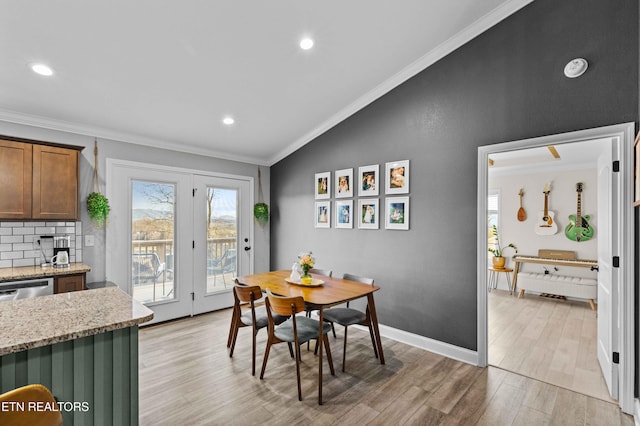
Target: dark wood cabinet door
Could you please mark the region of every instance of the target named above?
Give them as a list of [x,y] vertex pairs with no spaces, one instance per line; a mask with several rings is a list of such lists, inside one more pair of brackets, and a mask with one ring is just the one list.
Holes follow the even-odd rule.
[[85,289],[86,274],[77,274],[73,275],[58,276],[54,278],[54,294],[76,291],[80,291]]
[[32,189],[32,145],[27,143],[0,140],[0,219],[22,219],[31,217]]
[[75,220],[79,219],[78,177],[79,173],[79,151],[70,149],[41,145],[33,145],[33,185],[32,218],[36,219],[59,220]]

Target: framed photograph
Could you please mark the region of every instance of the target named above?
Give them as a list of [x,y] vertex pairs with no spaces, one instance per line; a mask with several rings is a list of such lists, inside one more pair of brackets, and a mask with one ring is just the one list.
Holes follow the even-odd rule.
[[353,214],[352,210],[353,204],[353,200],[344,200],[335,202],[336,208],[336,215],[335,228],[353,228]]
[[379,195],[378,183],[379,169],[379,165],[375,165],[365,166],[359,167],[358,172],[358,196],[375,196]]
[[314,220],[316,228],[330,228],[330,207],[331,201],[320,201],[315,203],[315,218]]
[[358,204],[358,229],[379,229],[379,199],[359,199]]
[[409,160],[402,160],[404,161],[388,162],[385,165],[385,194],[402,194],[409,193]]
[[325,199],[330,198],[331,192],[330,185],[331,187],[330,172],[325,172],[321,173],[315,173],[315,184],[314,182],[315,189],[315,199]]
[[395,230],[409,230],[409,197],[387,197],[385,200],[385,228]]
[[353,167],[348,169],[338,170],[335,173],[335,198],[347,198],[353,196]]

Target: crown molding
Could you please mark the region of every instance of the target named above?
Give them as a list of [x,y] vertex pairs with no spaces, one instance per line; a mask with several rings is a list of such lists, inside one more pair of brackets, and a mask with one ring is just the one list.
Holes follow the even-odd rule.
[[265,166],[271,165],[263,159],[234,155],[227,153],[213,150],[199,149],[192,146],[187,146],[175,141],[165,140],[160,140],[140,135],[117,131],[107,128],[76,123],[39,116],[21,113],[0,108],[0,121],[2,121],[52,130],[99,138],[157,148],[191,154],[200,155],[226,160]]

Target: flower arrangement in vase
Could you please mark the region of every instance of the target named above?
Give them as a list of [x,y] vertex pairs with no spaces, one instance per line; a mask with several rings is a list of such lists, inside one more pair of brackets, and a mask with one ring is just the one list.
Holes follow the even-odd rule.
[[494,255],[493,260],[493,264],[494,268],[499,269],[504,269],[506,260],[503,254],[504,250],[508,248],[513,248],[516,254],[518,251],[517,247],[513,243],[509,243],[509,244],[503,247],[501,244],[499,234],[496,225],[492,225],[490,232],[491,236],[488,243],[494,247],[488,247],[488,251]]
[[314,267],[315,261],[311,252],[303,253],[298,256],[299,264],[301,268],[303,273],[300,279],[303,284],[309,284],[312,282],[312,278],[309,273],[310,269]]

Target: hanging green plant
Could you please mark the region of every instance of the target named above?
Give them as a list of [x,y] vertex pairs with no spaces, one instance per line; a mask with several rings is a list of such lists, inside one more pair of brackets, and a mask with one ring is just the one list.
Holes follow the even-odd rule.
[[261,181],[261,172],[258,166],[258,200],[259,202],[254,205],[254,216],[259,225],[263,226],[267,224],[269,219],[269,208],[267,204],[263,202],[262,186]]
[[254,215],[256,219],[261,226],[263,226],[268,222],[269,218],[269,209],[267,204],[265,203],[258,203],[254,205]]
[[90,193],[87,198],[87,210],[92,221],[96,226],[101,227],[105,226],[110,210],[108,198],[101,194],[98,175],[98,153],[97,138],[94,142],[94,172],[92,180],[92,185],[94,192]]
[[93,192],[88,195],[87,201],[87,210],[89,214],[90,218],[97,226],[101,227],[105,225],[110,209],[109,203],[107,197],[97,192]]

